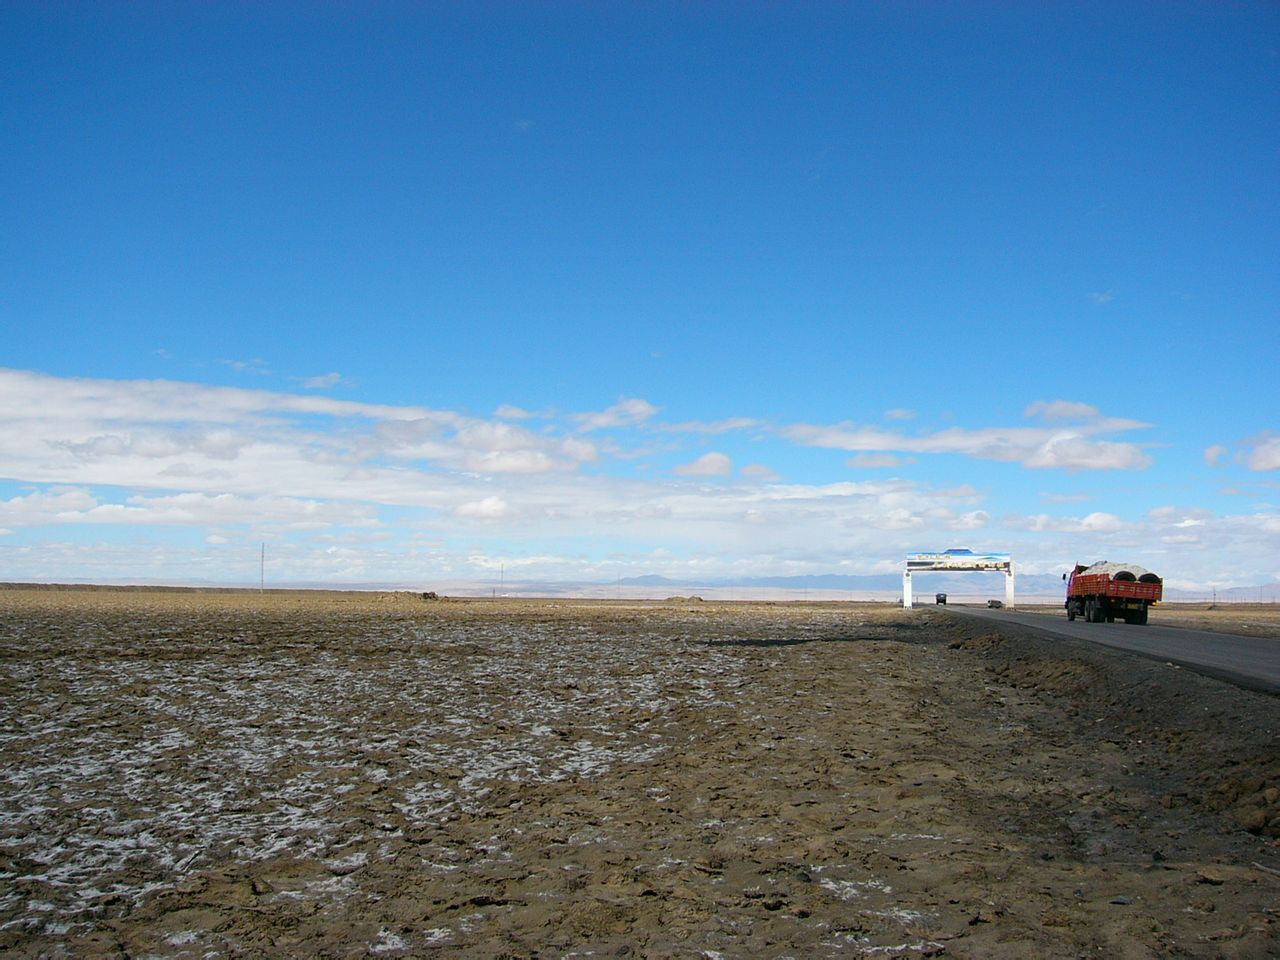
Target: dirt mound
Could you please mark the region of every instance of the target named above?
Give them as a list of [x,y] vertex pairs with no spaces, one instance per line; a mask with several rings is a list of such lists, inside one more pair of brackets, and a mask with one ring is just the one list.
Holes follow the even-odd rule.
[[1161,802],[1166,808],[1185,803],[1205,812],[1226,814],[1221,824],[1280,839],[1280,697],[1238,689],[1222,682],[1125,653],[1075,641],[1060,639],[1048,640],[1010,624],[994,635],[978,625],[953,621],[941,627],[954,634],[949,646],[982,655],[989,675],[1014,687],[1050,696],[1064,703],[1063,714],[1079,733],[1141,748],[1146,753],[1160,752],[1151,762],[1169,781]]

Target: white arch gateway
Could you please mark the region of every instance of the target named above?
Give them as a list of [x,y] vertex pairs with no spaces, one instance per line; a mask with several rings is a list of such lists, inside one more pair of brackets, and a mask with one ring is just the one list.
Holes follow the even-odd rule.
[[912,608],[912,574],[919,572],[944,571],[982,571],[999,570],[1006,574],[1006,607],[1012,609],[1015,605],[1015,578],[1013,561],[1008,553],[975,553],[969,549],[954,548],[938,553],[915,553],[907,556],[903,577],[903,608]]

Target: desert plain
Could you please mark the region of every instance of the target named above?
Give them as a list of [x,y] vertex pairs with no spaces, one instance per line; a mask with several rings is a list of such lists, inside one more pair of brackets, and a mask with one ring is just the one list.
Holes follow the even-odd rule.
[[853,603],[424,599],[418,594],[16,588],[0,589],[0,954],[16,957],[1109,957],[1270,957],[1280,951],[1280,699],[1118,651],[924,609]]

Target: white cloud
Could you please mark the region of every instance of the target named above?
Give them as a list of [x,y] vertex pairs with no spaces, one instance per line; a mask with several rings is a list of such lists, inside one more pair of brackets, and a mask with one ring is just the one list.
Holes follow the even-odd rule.
[[1095,304],[1103,305],[1108,303],[1115,299],[1112,291],[1104,291],[1102,292],[1090,292],[1089,297]]
[[1134,444],[1092,440],[1076,435],[1064,434],[1048,439],[1022,461],[1025,466],[1043,468],[1059,467],[1071,470],[1088,469],[1143,469],[1151,465],[1152,460]]
[[[452,511],[458,504],[475,500],[476,475],[523,477],[570,473],[599,456],[593,443],[577,435],[535,434],[515,424],[477,420],[448,411],[354,403],[332,399],[164,381],[111,381],[57,378],[28,372],[0,370],[0,408],[6,410],[4,429],[0,431],[0,476],[34,484],[191,492],[213,496],[228,494],[248,500],[284,492],[295,498],[395,505]],[[134,504],[128,509],[104,510],[82,522],[131,518],[140,523],[154,521]]]
[[[1280,436],[1269,431],[1242,442],[1234,457],[1235,463],[1242,463],[1250,470],[1256,472],[1265,472],[1280,469]],[[1211,445],[1203,451],[1206,464],[1212,467],[1224,467],[1231,451],[1226,445]]]
[[557,442],[557,447],[566,457],[579,462],[592,462],[599,459],[599,451],[594,444],[576,437],[567,437]]
[[482,499],[461,504],[454,511],[457,516],[487,520],[495,520],[506,516],[510,511],[510,506],[504,499],[498,496],[490,496]]
[[[1115,510],[1103,483],[1089,494],[1100,510],[1072,517],[1003,517],[991,494],[960,475],[946,487],[870,473],[857,483],[782,483],[772,468],[751,462],[734,478],[734,460],[720,451],[684,464],[678,480],[663,466],[686,439],[650,423],[658,408],[644,400],[573,418],[548,413],[536,432],[518,416],[472,417],[454,411],[342,401],[327,397],[160,381],[88,380],[0,370],[0,476],[18,484],[0,504],[0,562],[9,577],[27,579],[146,577],[156,582],[187,576],[257,579],[256,543],[264,539],[278,579],[310,582],[479,575],[481,556],[525,563],[532,574],[553,579],[613,578],[624,573],[694,574],[870,571],[912,550],[980,540],[1046,566],[1088,557],[1129,559],[1186,577],[1250,577],[1262,558],[1280,555],[1280,524],[1262,476],[1252,513],[1218,517],[1185,505],[1131,517]],[[1140,463],[1145,453],[1113,435],[1146,425],[1093,413],[1041,404],[1033,424],[920,432],[874,427],[796,425],[750,438],[774,446],[756,457],[786,456],[777,439],[849,451],[853,461],[888,463],[940,453],[1075,469]],[[583,433],[609,425],[637,428],[654,444],[637,460],[610,464],[611,457],[639,456],[626,435]],[[763,426],[746,417],[689,422],[689,436]],[[1247,448],[1265,465],[1269,434]]]
[[871,427],[858,428],[850,424],[823,426],[800,424],[784,428],[781,435],[804,445],[852,451],[873,452],[953,453],[984,459],[1019,462],[1028,467],[1079,469],[1143,469],[1151,464],[1151,460],[1136,444],[1088,439],[1092,435],[1140,428],[1148,425],[1137,421],[1099,417],[1091,423],[1064,429],[1040,427],[987,428],[974,430],[955,428],[913,436]]
[[[166,380],[139,380],[127,381],[55,377],[34,372],[0,369],[0,408],[6,409],[6,417],[18,422],[33,421],[43,424],[101,423],[192,424],[269,423],[282,415],[301,414],[373,420],[410,420],[433,415],[433,411],[416,407],[399,407],[335,400],[331,398],[228,387],[220,387]],[[435,414],[456,418],[454,414]]]
[[334,387],[346,382],[340,373],[336,372],[332,372],[307,378],[303,380],[303,386],[309,389],[325,389]]
[[245,524],[265,525],[282,529],[324,529],[335,525],[352,526],[377,525],[373,507],[332,500],[324,501],[296,497],[266,496],[249,498],[226,494],[183,493],[170,496],[131,496],[122,504],[100,504],[80,512],[64,512],[59,518],[68,522],[172,524],[184,525]]
[[141,427],[135,430],[94,435],[81,440],[49,440],[49,446],[66,450],[79,460],[88,461],[118,458],[166,459],[188,453],[195,453],[213,460],[235,460],[241,450],[252,443],[252,438],[228,429],[160,430]]
[[1040,417],[1047,420],[1088,420],[1098,418],[1101,414],[1094,406],[1085,403],[1059,400],[1060,401],[1036,401],[1029,405],[1023,414],[1028,418]]
[[988,525],[990,521],[990,516],[984,511],[978,510],[968,512],[960,516],[952,525],[953,529],[960,530],[969,530],[980,529]]
[[1069,532],[1073,533],[1086,532],[1098,533],[1105,532],[1116,532],[1127,528],[1128,524],[1121,518],[1108,512],[1094,512],[1082,517],[1062,517],[1043,514],[1028,516],[1012,516],[1004,519],[1004,525],[1014,529],[1037,531]]
[[741,468],[741,474],[746,477],[770,482],[782,479],[774,470],[763,464],[748,464]]
[[727,455],[717,452],[710,452],[689,463],[675,468],[675,473],[688,476],[728,476],[732,471],[732,460]]
[[1246,464],[1250,470],[1261,471],[1280,470],[1280,436],[1267,436],[1252,442],[1251,448],[1246,455]]
[[1126,525],[1125,521],[1116,515],[1105,512],[1094,512],[1089,514],[1080,521],[1081,529],[1092,531],[1113,531],[1123,529]]
[[894,408],[885,411],[883,415],[885,420],[896,421],[909,420],[914,419],[917,415],[915,411],[907,408]]
[[70,512],[86,510],[96,506],[97,502],[88,490],[82,488],[54,486],[46,490],[18,496],[5,501],[0,501],[0,522],[11,528],[30,527],[55,522],[59,516]]
[[270,366],[261,358],[256,357],[246,360],[225,359],[220,362],[238,372],[248,373],[256,375],[268,375],[271,371]]
[[167,496],[132,495],[120,503],[106,503],[83,488],[54,487],[46,491],[0,501],[0,520],[15,527],[29,527],[55,524],[222,525],[246,524],[263,525],[278,529],[316,529],[338,525],[353,527],[377,525],[374,508],[366,505],[278,496],[246,497],[227,494],[184,493]]
[[573,419],[577,421],[582,432],[588,432],[600,429],[638,425],[652,418],[658,411],[657,407],[642,399],[636,398],[625,398],[602,412],[574,414]]
[[753,429],[762,426],[762,421],[753,418],[739,417],[734,417],[716,421],[686,421],[681,423],[668,425],[656,428],[664,432],[715,435],[741,430]]
[[474,422],[456,431],[451,441],[460,455],[459,462],[464,469],[484,473],[538,473],[561,469],[572,470],[582,461],[595,459],[596,454],[593,445],[576,439],[562,441],[534,434],[522,428],[503,423]]
[[844,461],[848,467],[859,469],[869,469],[892,468],[916,463],[916,459],[911,457],[902,457],[892,454],[859,454]]

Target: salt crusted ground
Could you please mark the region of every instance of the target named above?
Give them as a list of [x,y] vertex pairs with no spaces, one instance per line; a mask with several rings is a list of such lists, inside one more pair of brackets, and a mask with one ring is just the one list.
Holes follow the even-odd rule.
[[1280,954],[1280,701],[1108,650],[950,619],[943,612],[845,604],[578,603],[566,601],[424,601],[413,595],[4,590],[0,594],[0,950],[11,956],[647,956],[1262,957]]

